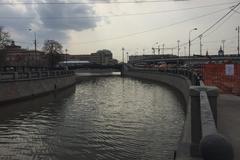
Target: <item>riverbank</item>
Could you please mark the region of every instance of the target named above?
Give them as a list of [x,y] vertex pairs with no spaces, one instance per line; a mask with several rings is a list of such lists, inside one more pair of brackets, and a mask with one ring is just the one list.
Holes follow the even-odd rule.
[[12,103],[30,98],[44,94],[62,89],[70,86],[75,84],[76,83],[76,79],[74,73],[70,71],[53,71],[51,72],[35,72],[34,74],[28,73],[26,77],[21,77],[19,76],[23,74],[21,73],[8,73],[8,79],[4,79],[0,81],[0,88],[1,86],[0,95],[0,103]]
[[182,110],[182,106],[174,90],[170,90],[167,86],[131,78],[116,77],[101,77],[86,81],[76,85],[71,91],[65,90],[63,92],[68,92],[65,97],[59,95],[60,91],[55,94],[50,94],[46,97],[38,99],[30,100],[30,103],[23,102],[1,108],[0,117],[0,137],[1,141],[0,150],[0,159],[17,159],[21,160],[30,159],[54,159],[63,160],[70,159],[93,160],[97,159],[108,160],[118,159],[125,160],[173,160],[174,151],[182,129],[184,114]]
[[[124,75],[137,78],[151,80],[166,84],[178,90],[182,94],[184,99],[186,103],[185,108],[186,117],[185,118],[185,122],[181,138],[179,142],[178,148],[175,153],[175,159],[180,160],[195,160],[204,158],[212,155],[207,153],[217,153],[214,157],[220,155],[224,157],[229,157],[225,159],[232,159],[233,155],[233,151],[230,144],[227,139],[219,135],[220,132],[216,129],[215,121],[217,121],[217,108],[217,102],[218,90],[216,87],[206,86],[200,80],[200,86],[194,86],[189,83],[191,78],[193,84],[197,84],[193,73],[189,72],[186,73],[181,71],[161,72],[153,70],[137,70],[128,70],[124,72]],[[211,148],[211,145],[217,146],[223,142],[223,146],[220,146],[220,150],[225,147],[229,147],[229,150],[221,150],[225,152],[218,152],[216,148],[217,147]],[[205,148],[209,148],[210,152],[206,152]],[[204,145],[204,148],[200,148],[200,145]],[[238,148],[234,146],[236,153]],[[236,100],[235,105],[240,103]],[[214,138],[219,139],[214,141]],[[237,135],[233,137],[236,139]],[[221,103],[225,106],[226,104]],[[224,135],[228,138],[225,133]],[[238,125],[234,125],[235,127]],[[227,129],[231,130],[230,128]]]

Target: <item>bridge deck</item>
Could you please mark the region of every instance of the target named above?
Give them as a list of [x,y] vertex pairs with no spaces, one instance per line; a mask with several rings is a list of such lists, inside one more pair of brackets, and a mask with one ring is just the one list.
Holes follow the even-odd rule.
[[218,101],[218,128],[220,132],[221,133],[227,137],[232,143],[234,148],[235,156],[235,160],[240,160],[240,126],[239,128],[240,122],[240,117],[239,119],[240,113],[240,97],[238,96],[231,95],[225,94],[223,94],[219,96]]

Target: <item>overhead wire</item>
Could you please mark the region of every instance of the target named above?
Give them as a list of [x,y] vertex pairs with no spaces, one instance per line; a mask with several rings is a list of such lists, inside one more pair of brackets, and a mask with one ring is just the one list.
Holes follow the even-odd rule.
[[213,30],[210,32],[209,31],[207,35],[206,33],[203,37],[204,38],[208,36],[216,31],[225,23],[236,13],[232,12],[230,16],[228,17],[219,25]]
[[[169,2],[173,0],[141,0],[125,1],[108,1],[96,0],[92,0],[94,1],[82,2],[71,1],[69,2],[43,2],[39,1],[31,2],[27,1],[23,2],[0,2],[0,5],[35,5],[33,4],[42,5],[78,5],[95,4],[137,4],[152,3],[156,3]],[[175,2],[177,2],[176,0]],[[182,0],[183,1],[185,0]]]
[[[147,30],[140,32],[131,33],[129,34],[117,37],[110,38],[101,40],[92,41],[84,42],[79,42],[82,44],[94,43],[104,41],[118,39],[127,38],[125,37],[133,36],[144,33],[153,31],[158,30],[169,27],[179,24],[189,21],[201,18],[207,16],[212,15],[221,11],[223,11],[223,9],[219,10],[217,10],[217,11],[206,14],[196,17],[195,17],[181,21],[167,25],[167,26],[158,27]],[[206,33],[214,27],[220,22],[237,8],[240,4],[240,2],[237,4],[232,8],[222,17],[209,27],[200,34],[201,35],[205,34]],[[197,39],[200,36],[197,36],[197,37],[191,40],[191,42]],[[184,43],[179,46],[183,46],[187,44],[188,43]],[[51,2],[50,2],[50,4],[55,4]],[[4,3],[0,3],[1,6]],[[143,13],[141,14],[145,14],[147,13]],[[154,2],[156,2],[155,0]]]
[[157,27],[143,31],[139,32],[132,33],[121,36],[110,38],[108,38],[100,40],[91,41],[83,42],[79,42],[82,44],[86,44],[99,42],[112,40],[121,39],[128,37],[129,37],[145,33],[154,31],[166,28],[177,25],[183,23],[194,20],[199,19],[203,17],[209,16],[223,11],[224,10],[228,9],[229,7],[226,8],[218,10],[215,11],[210,13],[206,13],[202,15],[195,17],[187,19],[173,23],[165,26]]
[[[196,38],[197,40],[199,36],[202,35],[203,35],[209,31],[219,23],[226,17],[231,13],[234,11],[232,10],[234,10],[240,5],[240,1],[238,4],[233,7],[223,16],[214,23],[209,27],[203,31],[203,32],[193,39],[190,41],[192,42],[196,40]],[[231,14],[230,18],[232,16]]]
[[[228,4],[232,4],[237,2],[228,2],[226,3],[220,3],[208,5],[205,5],[193,7],[189,7],[177,9],[167,10],[155,11],[151,12],[133,13],[126,14],[110,15],[91,16],[70,16],[66,17],[62,16],[48,17],[39,17],[42,19],[52,19],[50,20],[59,19],[78,19],[85,18],[83,19],[94,18],[104,18],[119,17],[130,16],[147,15],[156,14],[165,13],[174,12],[190,10],[205,8],[220,6]],[[33,19],[37,18],[33,16],[27,17],[22,17],[4,16],[0,16],[0,19],[8,19],[6,20],[15,19],[19,20],[26,19]]]
[[[204,35],[206,33],[214,27],[219,23],[226,17],[236,9],[240,4],[240,2],[237,3],[239,4],[237,4],[231,8],[230,9],[228,12],[214,23],[206,29],[200,34],[191,40],[191,42],[192,42],[199,38],[200,35]],[[182,44],[181,43],[180,47],[184,46],[188,44],[188,42],[186,42]],[[176,45],[175,49],[177,47]]]
[[[87,44],[100,42],[112,40],[121,39],[128,37],[129,37],[145,33],[166,28],[180,24],[190,21],[198,19],[204,17],[212,15],[223,11],[229,8],[229,7],[222,9],[214,11],[214,12],[209,13],[187,19],[177,22],[170,24],[165,26],[157,27],[147,30],[139,32],[132,33],[125,35],[117,37],[103,39],[99,40],[92,41],[80,42],[76,44]],[[172,48],[174,48],[173,46]]]
[[234,12],[240,14],[240,12],[236,10],[234,10]]

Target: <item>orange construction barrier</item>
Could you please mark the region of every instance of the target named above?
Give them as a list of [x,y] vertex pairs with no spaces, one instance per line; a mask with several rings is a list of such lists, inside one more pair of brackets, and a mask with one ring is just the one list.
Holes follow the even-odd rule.
[[220,90],[222,93],[226,93],[240,95],[240,64],[204,64],[202,68],[202,75],[204,83],[207,85],[217,86]]

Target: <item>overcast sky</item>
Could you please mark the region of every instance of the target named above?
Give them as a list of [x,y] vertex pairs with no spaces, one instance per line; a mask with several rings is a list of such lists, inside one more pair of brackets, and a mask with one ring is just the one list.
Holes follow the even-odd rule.
[[[171,48],[177,46],[177,40],[180,40],[180,44],[184,43],[188,41],[189,31],[197,26],[198,30],[191,32],[191,39],[195,38],[229,11],[231,6],[235,5],[239,2],[236,0],[167,0],[101,0],[96,1],[90,0],[0,0],[0,26],[4,26],[6,31],[10,32],[12,37],[18,44],[30,49],[33,48],[33,43],[34,33],[26,30],[30,28],[37,33],[38,48],[40,49],[45,39],[56,40],[62,43],[64,48],[68,48],[68,53],[73,54],[89,54],[95,52],[100,49],[110,49],[113,53],[115,58],[121,59],[121,50],[123,46],[130,55],[139,54],[148,54],[152,53],[152,46],[156,47],[160,46],[164,43],[166,48]],[[236,26],[240,25],[240,12],[238,8],[211,30],[203,35],[203,54],[208,50],[210,54],[215,54],[219,48],[222,40],[226,40],[225,45],[225,50],[226,54],[237,53],[237,35]],[[199,38],[192,45],[192,53],[199,54]],[[182,46],[179,53],[184,56],[184,47]],[[165,53],[172,53],[172,51],[165,49]],[[175,48],[174,53],[178,52]],[[185,50],[188,51],[188,46]]]

